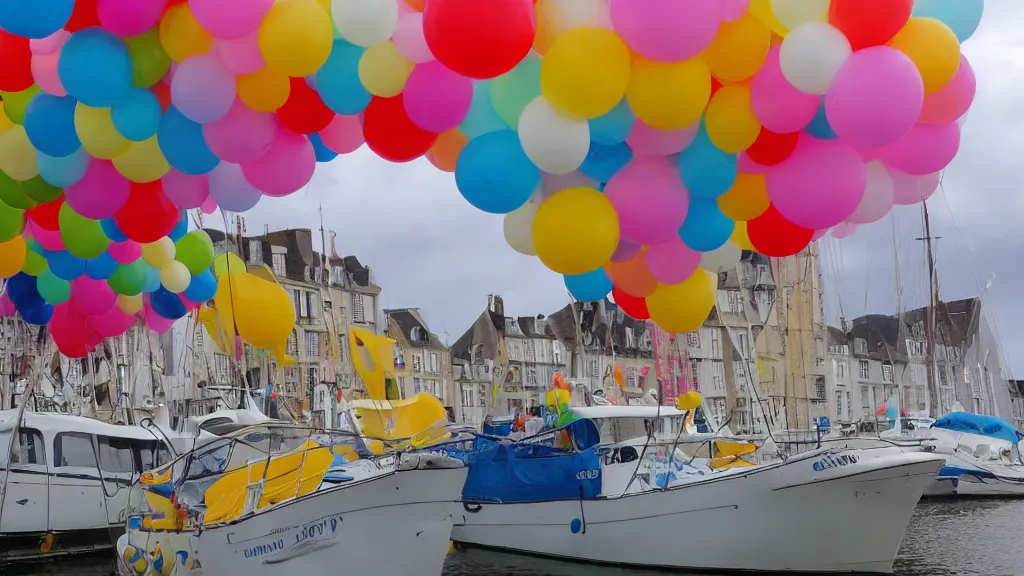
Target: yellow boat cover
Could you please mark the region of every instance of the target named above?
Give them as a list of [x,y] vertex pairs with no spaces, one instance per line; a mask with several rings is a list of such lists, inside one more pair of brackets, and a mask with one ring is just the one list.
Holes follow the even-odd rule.
[[360,419],[360,426],[364,436],[385,440],[396,440],[412,438],[412,444],[418,447],[450,438],[450,434],[446,428],[448,415],[440,401],[431,394],[421,393],[412,398],[400,400],[357,400],[352,402],[352,407]]

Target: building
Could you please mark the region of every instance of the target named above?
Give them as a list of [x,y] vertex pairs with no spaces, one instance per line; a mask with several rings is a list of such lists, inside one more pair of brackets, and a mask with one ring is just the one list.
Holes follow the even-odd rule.
[[388,328],[388,335],[396,341],[395,364],[395,380],[403,398],[410,398],[422,392],[431,394],[438,398],[450,412],[451,418],[455,418],[455,406],[458,400],[452,373],[451,352],[427,326],[418,309],[412,308],[400,309],[384,310]]
[[1013,424],[1019,429],[1024,429],[1024,381],[1020,380],[1008,380],[1008,391],[1010,399],[1012,418]]

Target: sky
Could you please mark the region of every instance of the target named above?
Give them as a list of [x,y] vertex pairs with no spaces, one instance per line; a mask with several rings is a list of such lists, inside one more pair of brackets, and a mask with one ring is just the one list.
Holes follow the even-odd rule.
[[[326,230],[334,230],[339,254],[353,254],[372,269],[376,283],[382,287],[382,308],[418,307],[432,332],[452,344],[485,309],[488,294],[501,294],[507,315],[527,316],[552,313],[570,302],[560,276],[546,269],[536,257],[521,256],[504,243],[502,216],[483,213],[469,205],[457,191],[453,177],[423,160],[396,165],[380,159],[365,147],[320,166],[308,188],[286,198],[264,198],[245,217],[248,234],[287,228],[319,228],[321,202]],[[1018,259],[1024,250],[1024,236],[1019,221],[1024,212],[1024,161],[1024,34],[1024,4],[1013,0],[988,0],[981,27],[962,47],[977,76],[978,92],[964,129],[959,154],[945,172],[942,186],[928,202],[933,236],[941,236],[935,243],[942,299],[950,300],[982,295],[984,310],[1010,357],[1024,346],[1024,301],[1014,296],[1024,284],[1024,267]],[[927,271],[923,243],[913,238],[923,236],[920,205],[900,208],[881,221],[860,227],[852,236],[841,240],[827,238],[820,243],[827,315],[835,325],[841,313],[850,319],[866,313],[895,314],[899,301],[905,310],[928,304]],[[1007,361],[1011,374],[1024,379],[1024,355],[1018,353]],[[319,250],[319,234],[314,233],[314,247]]]

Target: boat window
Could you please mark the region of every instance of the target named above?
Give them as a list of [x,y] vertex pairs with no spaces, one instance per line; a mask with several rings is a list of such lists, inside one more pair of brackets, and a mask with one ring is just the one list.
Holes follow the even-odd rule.
[[32,464],[45,465],[44,443],[40,432],[36,430],[22,428],[19,432],[19,441],[18,445],[12,452],[11,457],[12,463],[17,464]]
[[84,467],[93,468],[97,467],[92,436],[78,433],[59,433],[54,440],[54,465],[61,467]]
[[136,453],[136,457],[138,465],[137,471],[143,472],[155,469],[166,463],[171,461],[172,457],[164,442],[137,440],[132,440],[131,443]]
[[102,470],[108,472],[131,473],[135,470],[133,462],[132,452],[130,440],[122,438],[98,436],[99,446],[99,454],[100,466]]

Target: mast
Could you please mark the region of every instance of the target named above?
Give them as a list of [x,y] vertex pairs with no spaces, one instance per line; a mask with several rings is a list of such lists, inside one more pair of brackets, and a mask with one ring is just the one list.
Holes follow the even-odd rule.
[[922,204],[922,210],[924,226],[924,237],[915,238],[925,243],[929,277],[929,291],[930,301],[927,309],[926,326],[926,359],[928,367],[927,374],[927,383],[929,398],[929,416],[934,419],[939,417],[939,396],[936,381],[935,335],[936,331],[936,307],[939,301],[938,287],[933,246],[932,241],[940,239],[931,235],[929,214],[925,200]]

